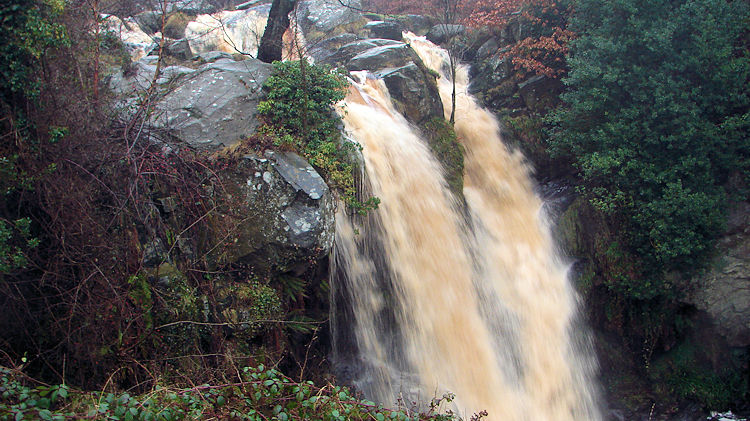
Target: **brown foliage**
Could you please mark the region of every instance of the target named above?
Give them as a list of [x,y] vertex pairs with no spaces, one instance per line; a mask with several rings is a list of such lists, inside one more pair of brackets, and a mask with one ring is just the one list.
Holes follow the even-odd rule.
[[510,58],[516,69],[529,74],[544,75],[553,78],[562,78],[566,73],[567,69],[565,61],[569,43],[576,35],[566,28],[571,9],[567,2],[554,0],[477,0],[473,1],[449,0],[431,0],[423,2],[417,2],[402,0],[371,0],[366,4],[369,9],[380,13],[395,14],[412,13],[428,15],[443,19],[446,10],[452,10],[456,14],[449,23],[462,23],[472,27],[488,26],[494,28],[501,28],[507,25],[521,21],[523,25],[533,28],[532,34],[511,45],[509,50],[504,53],[504,57]]

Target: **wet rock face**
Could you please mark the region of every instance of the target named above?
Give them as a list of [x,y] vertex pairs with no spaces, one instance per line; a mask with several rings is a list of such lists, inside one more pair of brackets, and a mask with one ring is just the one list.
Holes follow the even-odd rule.
[[389,39],[399,41],[402,39],[403,26],[398,22],[384,21],[372,21],[365,24],[365,29],[369,30],[372,38]]
[[270,74],[271,65],[255,60],[234,61],[227,59],[220,59],[215,62],[200,67],[187,77],[180,79],[174,88],[158,101],[155,107],[156,118],[154,124],[156,128],[165,131],[172,137],[200,150],[209,150],[231,145],[253,132],[258,123],[255,117],[257,106],[262,94],[262,85]]
[[165,46],[164,53],[180,60],[189,60],[193,58],[193,54],[190,48],[188,40],[183,38],[183,39],[172,41],[167,42]]
[[161,13],[154,11],[144,11],[133,16],[133,20],[137,23],[144,32],[150,35],[153,35],[161,30],[162,19],[161,18]]
[[156,65],[151,63],[148,55],[146,57],[133,63],[127,71],[120,71],[110,76],[108,82],[109,86],[113,93],[127,102],[128,98],[136,95],[141,92],[145,92],[151,84],[154,75],[156,71]]
[[160,35],[155,33],[154,38],[142,30],[135,18],[128,18],[123,20],[113,15],[103,15],[102,29],[104,33],[109,33],[119,38],[123,43],[127,52],[128,52],[133,60],[138,60],[145,56],[158,47],[155,39]]
[[343,67],[350,71],[368,71],[377,77],[385,81],[397,110],[403,113],[410,122],[418,125],[423,124],[433,118],[443,118],[443,110],[434,75],[428,71],[414,51],[407,44],[400,42],[403,28],[409,29],[413,26],[427,26],[424,18],[413,16],[406,20],[371,21],[367,22],[360,12],[361,6],[358,0],[304,0],[298,4],[297,15],[306,38],[310,54],[316,62],[334,67]]
[[320,200],[329,193],[327,185],[316,171],[302,158],[298,154],[269,152],[265,155],[270,157],[274,163],[274,168],[284,181],[296,191],[304,199],[284,209],[281,214],[288,227],[283,228],[287,233],[290,241],[298,246],[307,248],[329,243],[326,237],[326,225],[322,218],[325,210],[319,208]]
[[425,36],[433,26],[432,18],[426,16],[420,15],[403,15],[396,18],[405,30],[409,31],[419,36]]
[[386,45],[369,49],[352,58],[346,66],[350,70],[369,70],[384,81],[388,89],[395,108],[400,112],[411,122],[417,125],[421,125],[434,118],[443,118],[443,107],[437,87],[435,76],[430,73],[413,50],[406,44],[399,43],[395,45]]
[[395,106],[398,111],[402,112],[409,121],[418,125],[422,124],[433,118],[443,116],[443,109],[436,83],[435,76],[428,71],[414,51],[406,43],[385,39],[366,39],[352,42],[342,46],[334,53],[324,56],[319,56],[321,62],[334,66],[342,66],[351,71],[358,71],[367,70],[377,77],[383,79],[388,89]]
[[[227,58],[225,53],[216,52],[203,54],[201,58],[207,61],[215,60],[196,69],[183,66],[170,66],[162,68],[154,92],[156,96],[152,126],[161,134],[199,150],[214,150],[224,146],[230,146],[253,132],[258,123],[255,117],[257,106],[262,96],[262,85],[271,73],[271,65],[253,59],[238,61]],[[126,117],[136,109],[138,96],[147,92],[154,78],[158,57],[147,56],[133,64],[127,72],[118,72],[110,78],[109,86],[121,99],[122,114]]]
[[228,262],[247,262],[260,269],[274,269],[284,272],[302,272],[305,268],[304,264],[311,258],[318,259],[328,254],[333,244],[334,232],[334,200],[325,182],[309,163],[295,153],[266,151],[263,157],[247,154],[228,177],[228,187],[247,209],[246,218],[238,227],[224,258]]
[[374,71],[380,69],[399,67],[413,61],[414,57],[410,54],[414,53],[407,44],[399,42],[394,42],[383,45],[371,47],[357,54],[347,62],[346,68],[351,71],[365,70]]
[[707,274],[691,282],[698,286],[688,300],[699,309],[706,311],[712,318],[719,333],[725,337],[730,346],[739,347],[750,347],[750,203],[743,202],[730,212],[728,230],[718,243],[718,255]]
[[444,42],[455,36],[463,34],[466,30],[466,27],[463,25],[451,24],[437,24],[432,27],[426,36],[428,40],[432,41],[434,43],[439,44]]
[[385,39],[359,39],[355,34],[343,34],[325,40],[320,43],[320,47],[312,50],[314,59],[320,63],[329,65],[333,67],[344,66],[354,57],[366,51],[383,46],[401,46],[406,44],[397,41]]
[[249,9],[219,12],[211,15],[198,15],[195,20],[187,24],[184,38],[188,40],[191,53],[198,54],[213,51],[221,51],[232,54],[243,54],[255,57],[261,37],[265,28],[270,9],[269,5],[261,5]]
[[297,4],[297,16],[302,30],[308,43],[312,45],[323,39],[347,32],[355,32],[363,27],[366,22],[358,10],[362,9],[361,1],[357,0],[303,0]]
[[422,70],[413,61],[403,66],[392,69],[386,69],[376,72],[376,76],[384,80],[396,107],[408,120],[418,125],[425,123],[432,118],[441,116],[443,112],[442,104],[434,95],[429,85],[424,82],[425,76]]

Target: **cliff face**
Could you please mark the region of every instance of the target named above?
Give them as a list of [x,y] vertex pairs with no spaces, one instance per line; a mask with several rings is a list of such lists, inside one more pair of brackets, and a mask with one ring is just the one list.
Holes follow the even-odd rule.
[[716,257],[713,261],[708,272],[695,278],[695,289],[686,297],[686,301],[710,316],[720,334],[730,346],[740,348],[750,346],[750,203],[740,202],[730,211],[728,227],[719,240]]

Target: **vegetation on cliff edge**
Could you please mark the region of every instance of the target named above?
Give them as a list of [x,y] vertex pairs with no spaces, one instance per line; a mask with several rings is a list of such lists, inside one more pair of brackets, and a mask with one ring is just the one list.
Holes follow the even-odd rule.
[[267,98],[258,104],[258,112],[264,124],[257,130],[260,134],[271,135],[275,146],[295,150],[308,159],[315,168],[320,171],[331,187],[340,191],[345,203],[358,212],[366,212],[377,207],[378,199],[373,197],[359,201],[354,180],[354,164],[352,160],[354,149],[360,146],[342,138],[340,128],[341,120],[333,110],[333,106],[345,98],[348,84],[343,74],[325,67],[308,63],[304,60],[300,61],[273,62],[274,71],[264,84],[264,89],[267,93]]

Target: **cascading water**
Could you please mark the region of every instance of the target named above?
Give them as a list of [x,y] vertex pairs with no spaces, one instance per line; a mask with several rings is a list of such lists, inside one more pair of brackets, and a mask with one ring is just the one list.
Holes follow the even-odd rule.
[[[465,416],[486,409],[489,420],[600,420],[592,379],[596,364],[574,326],[577,299],[566,278],[566,267],[559,258],[522,158],[502,145],[496,120],[469,96],[467,70],[460,67],[457,77],[456,132],[465,149],[465,186],[466,212],[449,190],[440,166],[416,131],[393,108],[384,83],[359,72],[341,113],[348,133],[363,146],[364,171],[363,184],[381,200],[380,209],[354,221],[342,211],[337,215],[332,287],[337,297],[348,303],[349,309],[334,311],[335,358],[340,367],[349,367],[351,380],[370,398],[391,405],[399,399],[426,401],[449,390],[456,395],[455,407]],[[428,67],[438,71],[446,67],[447,53],[423,39],[407,34],[407,39]],[[450,113],[452,84],[444,74],[438,82],[446,113]]]

